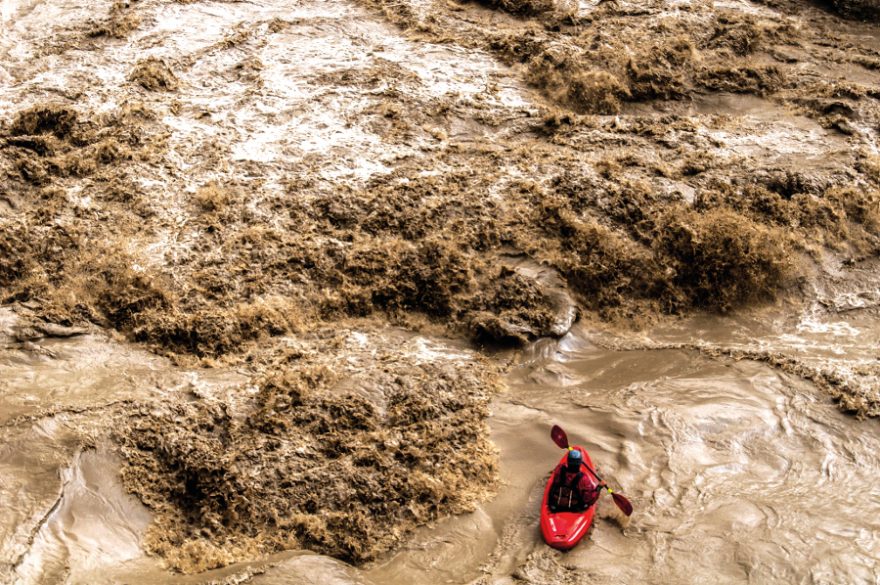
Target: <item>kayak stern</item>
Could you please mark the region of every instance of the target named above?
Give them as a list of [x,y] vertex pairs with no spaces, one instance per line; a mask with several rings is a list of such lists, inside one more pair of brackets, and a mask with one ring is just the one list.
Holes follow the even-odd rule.
[[592,508],[585,513],[564,512],[553,514],[547,514],[546,523],[542,521],[542,530],[546,543],[553,548],[564,551],[569,550],[578,544],[590,527],[594,515]]

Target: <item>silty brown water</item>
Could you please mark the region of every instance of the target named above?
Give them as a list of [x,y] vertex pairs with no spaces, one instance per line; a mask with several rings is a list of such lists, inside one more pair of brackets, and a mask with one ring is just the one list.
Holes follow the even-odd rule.
[[[580,326],[559,341],[543,340],[519,354],[498,354],[508,389],[493,401],[490,427],[501,458],[499,493],[472,512],[415,530],[399,549],[359,568],[303,550],[260,556],[200,575],[171,574],[141,549],[150,511],[126,493],[117,475],[122,463],[107,430],[125,427],[129,402],[163,405],[220,397],[252,379],[249,367],[183,368],[102,332],[78,336],[74,330],[23,331],[11,310],[0,313],[3,328],[0,474],[0,581],[19,583],[355,583],[878,582],[877,422],[841,415],[826,394],[771,358],[789,355],[798,365],[832,372],[869,393],[876,389],[877,289],[870,267],[862,273],[846,270],[830,258],[834,279],[806,295],[816,303],[774,306],[729,317],[694,318],[633,334]],[[141,102],[158,114],[140,130],[157,146],[116,160],[135,169],[136,196],[122,200],[147,207],[150,230],[114,213],[117,193],[102,193],[114,177],[76,168],[53,179],[74,218],[69,227],[97,212],[100,238],[129,234],[122,247],[136,256],[131,268],[137,275],[159,267],[185,280],[187,261],[200,254],[201,219],[190,211],[192,193],[208,181],[241,183],[251,198],[236,211],[266,213],[261,204],[286,191],[291,174],[354,187],[414,159],[416,169],[401,181],[444,173],[455,161],[431,154],[459,150],[475,161],[488,152],[535,151],[504,166],[486,199],[510,204],[527,191],[507,191],[509,180],[533,180],[566,143],[563,132],[541,140],[552,115],[537,127],[539,94],[527,88],[518,69],[504,66],[483,50],[407,37],[374,14],[344,2],[181,3],[147,2],[125,5],[6,1],[2,7],[0,101],[5,116],[34,104],[66,99],[88,117]],[[759,166],[763,172],[803,171],[790,184],[807,190],[852,179],[854,159],[865,177],[876,149],[869,98],[858,100],[878,79],[869,54],[877,45],[875,30],[833,22],[842,36],[859,46],[860,65],[786,46],[774,49],[806,75],[832,78],[845,71],[859,116],[839,104],[793,96],[809,116],[781,97],[694,95],[692,101],[624,104],[622,116],[587,120],[586,136],[570,137],[576,165],[598,164],[612,180],[645,179],[687,203],[704,185],[701,165],[690,165],[690,148],[713,152],[707,175],[726,178]],[[559,455],[546,433],[553,422],[587,445],[602,472],[632,498],[638,512],[623,529],[606,501],[590,539],[567,556],[550,551],[539,542],[537,504],[544,479]],[[355,368],[387,344],[421,360],[473,364],[476,356],[456,342],[394,330],[362,333],[355,327],[348,339]],[[491,21],[516,33],[522,24],[498,13],[443,6],[481,26]],[[148,54],[177,66],[173,72],[144,72],[139,83],[161,90],[146,93],[127,78]],[[10,222],[31,203],[21,190],[0,192],[0,209]],[[737,2],[699,10],[728,9],[773,20],[779,15],[766,6]],[[844,121],[814,115],[824,107],[847,114]],[[10,176],[32,168],[4,157]],[[202,197],[204,207],[222,205],[222,197]],[[672,156],[682,172],[655,163]],[[100,213],[126,220],[108,227]],[[282,221],[271,209],[265,225]],[[327,211],[344,223],[346,211]],[[684,14],[664,4],[664,15]],[[733,361],[747,353],[758,361]]]
[[[13,582],[215,582],[223,578],[259,583],[508,583],[512,582],[783,583],[876,583],[880,501],[874,479],[880,467],[877,420],[860,421],[841,413],[811,384],[757,362],[709,358],[693,350],[620,350],[607,348],[633,339],[578,327],[559,342],[543,341],[517,357],[507,376],[508,390],[493,403],[491,420],[492,438],[500,450],[502,483],[497,497],[470,513],[418,530],[400,551],[356,569],[329,558],[293,552],[196,576],[173,577],[140,552],[136,544],[150,513],[123,491],[116,477],[119,461],[102,446],[83,445],[81,437],[102,424],[101,408],[74,400],[77,412],[10,421],[4,426],[4,501],[13,501],[4,520],[4,551],[21,556],[6,577]],[[624,528],[607,498],[602,500],[599,519],[585,542],[569,554],[556,553],[541,543],[537,525],[540,491],[559,453],[547,434],[551,423],[563,425],[572,439],[587,445],[601,472],[632,499],[637,512]],[[96,385],[112,393],[148,372],[184,384],[213,383],[110,341],[75,338],[47,344],[56,357],[4,351],[5,371],[41,373],[7,377],[7,399],[28,397],[61,377],[72,388],[88,384],[71,369],[93,357],[114,364],[113,373]],[[792,333],[771,328],[772,310],[747,318],[701,319],[653,334],[654,340],[697,341],[681,331],[700,331],[702,342],[733,345],[738,341],[789,351]],[[841,326],[859,330],[868,342],[877,331],[872,320],[812,315],[810,330],[799,329],[798,340],[834,355]],[[129,392],[146,398],[156,387],[135,382]],[[848,333],[844,341],[857,347],[861,337]],[[30,536],[27,531],[42,514],[41,523]]]
[[[454,521],[426,540],[427,550],[403,553],[378,572],[380,583],[390,575],[419,582],[468,582],[474,576],[456,560],[471,560],[484,574],[479,583],[621,583],[877,583],[880,492],[873,478],[880,463],[876,420],[859,421],[835,411],[827,396],[802,380],[756,362],[708,358],[694,350],[610,351],[606,347],[623,342],[619,336],[578,329],[558,343],[539,342],[509,374],[510,391],[496,401],[493,411],[493,438],[501,449],[503,488],[497,500],[485,507],[487,516]],[[670,340],[734,347],[742,345],[798,354],[807,345],[813,358],[835,360],[841,371],[872,355],[877,328],[872,318],[845,320],[834,314],[805,315],[789,324],[778,310],[766,310],[746,318],[700,319],[638,339],[643,345]],[[568,554],[553,552],[541,543],[536,518],[543,482],[558,453],[547,431],[556,422],[589,448],[600,470],[632,498],[637,512],[624,529],[609,498],[603,498],[600,517],[587,542]],[[497,541],[487,560],[485,551],[484,538]]]

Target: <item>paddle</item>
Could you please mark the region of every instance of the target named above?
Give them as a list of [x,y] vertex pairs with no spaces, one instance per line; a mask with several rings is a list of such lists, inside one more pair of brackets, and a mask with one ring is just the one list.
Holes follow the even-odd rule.
[[[601,486],[608,491],[617,507],[627,516],[631,516],[633,509],[632,505],[628,499],[622,495],[615,492],[605,484],[604,480],[588,465],[584,462],[583,464],[594,476],[599,481]],[[551,439],[561,448],[571,450],[566,434],[562,428],[557,425],[553,425],[551,429]]]

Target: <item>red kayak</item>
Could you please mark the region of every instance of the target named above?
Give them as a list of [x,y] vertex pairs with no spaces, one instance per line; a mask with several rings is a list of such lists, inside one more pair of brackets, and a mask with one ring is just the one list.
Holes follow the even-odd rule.
[[[586,535],[593,521],[596,505],[591,506],[582,512],[570,512],[566,511],[554,513],[550,511],[548,501],[550,490],[559,468],[557,466],[546,485],[541,506],[541,529],[545,542],[551,547],[565,551],[570,550]],[[594,487],[599,484],[597,480],[584,464],[588,465],[592,468],[593,464],[586,450],[579,446],[572,447],[578,450],[583,454],[583,462],[581,470]],[[565,453],[560,462],[564,465],[569,454]]]

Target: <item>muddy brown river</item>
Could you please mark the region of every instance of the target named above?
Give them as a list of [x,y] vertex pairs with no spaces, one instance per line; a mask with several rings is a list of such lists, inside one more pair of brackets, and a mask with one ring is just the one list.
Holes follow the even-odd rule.
[[[236,383],[235,372],[181,370],[140,350],[97,335],[39,342],[3,351],[2,545],[5,581],[15,583],[564,583],[875,583],[880,579],[880,493],[876,479],[880,468],[880,429],[876,420],[858,420],[843,414],[809,383],[755,361],[711,358],[689,349],[611,349],[614,344],[663,344],[698,341],[723,347],[769,347],[827,361],[841,369],[873,356],[879,328],[869,315],[846,317],[818,310],[791,320],[774,308],[734,318],[701,317],[634,337],[578,327],[558,341],[544,340],[522,352],[496,356],[511,363],[506,379],[509,388],[492,404],[492,438],[500,450],[501,486],[497,496],[473,512],[418,529],[401,550],[357,569],[321,555],[293,551],[195,576],[172,576],[138,548],[139,537],[150,520],[149,511],[123,490],[117,477],[119,462],[106,445],[86,443],[83,437],[102,426],[102,406],[117,400],[156,398],[157,393]],[[636,513],[623,524],[607,498],[601,500],[599,518],[586,541],[565,555],[543,545],[538,528],[539,501],[544,482],[559,453],[547,434],[554,422],[589,449],[601,472],[633,500]],[[467,352],[446,342],[415,337],[410,343],[445,359],[467,359]],[[15,317],[6,309],[2,314],[7,333]],[[40,413],[49,401],[63,412]]]
[[[0,228],[22,220],[35,238],[50,231],[18,266],[16,242],[0,241],[0,559],[2,584],[220,584],[409,585],[620,584],[880,584],[880,377],[880,283],[869,197],[848,211],[863,222],[833,231],[846,213],[836,206],[809,207],[840,186],[867,193],[879,183],[880,32],[871,22],[842,24],[814,7],[802,14],[788,2],[567,2],[580,24],[539,25],[474,3],[366,0],[142,1],[1,0],[0,13],[0,113],[4,125],[25,108],[60,103],[79,112],[80,126],[24,129],[0,137]],[[392,358],[413,366],[399,375],[425,376],[420,363],[465,370],[485,362],[502,373],[502,390],[492,397],[487,425],[498,455],[499,483],[491,498],[475,488],[474,511],[425,521],[376,558],[359,565],[298,548],[272,554],[235,550],[222,568],[182,575],[144,544],[157,513],[127,490],[120,475],[126,464],[112,433],[127,428],[132,404],[144,418],[168,405],[219,404],[233,411],[258,393],[253,383],[276,355],[321,346],[353,381],[346,390],[386,408],[388,399],[362,371],[383,372]],[[620,273],[636,265],[671,274],[681,265],[649,264],[655,214],[668,205],[692,205],[709,191],[753,175],[779,217],[754,220],[753,233],[796,232],[797,253],[814,263],[785,283],[790,294],[725,313],[693,312],[699,295],[680,283]],[[680,27],[719,27],[702,46],[684,51],[689,79],[661,70],[615,90],[618,111],[573,118],[564,85],[511,57],[540,46],[533,62],[548,64],[565,49],[618,52],[609,39],[578,37],[593,16],[620,27],[643,16]],[[568,554],[544,546],[538,524],[542,488],[560,454],[548,435],[555,423],[588,449],[601,474],[634,502],[634,516],[623,519],[605,496],[589,537]],[[428,284],[410,298],[362,275],[403,259],[378,252],[404,248],[434,229],[441,240],[473,235],[471,265],[459,271],[460,256],[430,256]],[[452,295],[440,308],[418,305],[453,272],[468,303],[499,263],[531,283],[523,298],[551,298],[551,323],[516,322],[517,298],[470,306]],[[615,235],[618,247],[595,259],[573,242],[544,235],[528,221],[560,194],[577,200],[594,224],[558,207],[561,232]],[[209,325],[250,314],[270,335],[180,343],[169,317],[183,321],[203,308]],[[529,342],[519,349],[482,349],[442,323],[473,311],[488,317],[491,332]],[[663,316],[633,281],[667,291],[680,306]],[[134,300],[94,286],[93,272],[132,293]],[[381,208],[390,193],[416,200],[421,207]],[[634,326],[596,316],[619,304]],[[581,296],[581,319],[570,328],[577,294],[601,296],[609,306]],[[171,283],[152,298],[137,287],[145,282]],[[496,28],[522,44],[484,38]],[[52,229],[82,244],[67,251]],[[290,322],[265,324],[281,312]]]

